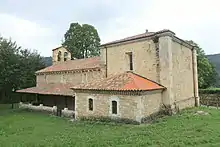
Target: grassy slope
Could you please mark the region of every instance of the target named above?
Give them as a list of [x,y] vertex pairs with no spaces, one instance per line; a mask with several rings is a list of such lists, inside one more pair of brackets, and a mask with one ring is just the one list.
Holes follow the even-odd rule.
[[220,146],[220,110],[210,110],[202,108],[206,111],[210,112],[210,115],[204,116],[197,116],[193,115],[196,109],[189,110],[179,115],[165,118],[154,124],[150,125],[139,125],[141,126],[130,125],[97,124],[82,123],[72,123],[66,120],[50,116],[48,117],[46,114],[7,110],[0,110],[0,146],[19,146],[23,147],[28,146],[28,147],[35,146],[65,146],[63,147],[72,146],[82,147],[87,146],[93,147],[102,146],[104,147],[109,146],[132,146],[130,147],[139,146],[153,146],[157,145],[162,146],[173,146],[177,145],[182,146]]

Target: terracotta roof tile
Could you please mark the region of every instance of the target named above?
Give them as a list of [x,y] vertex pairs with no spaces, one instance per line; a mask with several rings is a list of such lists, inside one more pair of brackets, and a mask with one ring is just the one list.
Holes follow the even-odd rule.
[[18,90],[15,92],[22,93],[33,93],[37,94],[52,95],[56,95],[73,96],[74,94],[74,92],[69,88],[73,86],[72,84],[63,84],[59,83],[61,84],[47,84],[36,87],[32,87],[24,89]]
[[103,79],[86,84],[85,84],[78,85],[76,86],[70,88],[74,90],[80,89],[93,90],[109,90],[128,91],[146,91],[151,90],[164,89],[165,87],[157,83],[146,78],[131,72],[125,72],[127,73],[119,74],[115,75],[108,78]]
[[101,68],[102,64],[101,59],[100,61],[100,57],[93,57],[84,59],[71,60],[55,64],[51,66],[45,68],[36,72],[37,73],[53,72],[58,71],[71,71],[75,70],[90,69]]

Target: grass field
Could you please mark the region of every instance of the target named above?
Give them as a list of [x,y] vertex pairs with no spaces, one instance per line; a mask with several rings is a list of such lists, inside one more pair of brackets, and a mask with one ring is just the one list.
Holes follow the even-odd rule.
[[34,113],[4,108],[0,108],[0,147],[11,147],[9,146],[17,147],[40,147],[44,146],[48,147],[52,146],[57,147],[67,147],[71,146],[82,147],[97,147],[101,146],[105,147],[112,146],[128,147],[141,146],[184,146],[182,147],[189,146],[220,146],[220,110],[204,108],[200,108],[199,109],[209,113],[209,115],[195,115],[195,113],[198,109],[192,109],[186,110],[182,113],[171,117],[167,117],[160,120],[156,123],[149,125],[130,125],[108,124],[100,123],[72,122],[68,120],[55,117],[40,113]]

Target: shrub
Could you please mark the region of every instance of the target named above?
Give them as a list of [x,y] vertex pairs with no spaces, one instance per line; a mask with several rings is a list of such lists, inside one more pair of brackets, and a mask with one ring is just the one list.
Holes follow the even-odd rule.
[[201,94],[220,94],[220,88],[211,88],[207,89],[200,89],[199,92]]
[[80,117],[80,120],[83,121],[99,122],[112,123],[127,124],[132,124],[136,125],[140,124],[140,123],[134,120],[126,118],[117,118],[105,117],[101,116],[103,117],[97,116],[91,116],[87,117]]

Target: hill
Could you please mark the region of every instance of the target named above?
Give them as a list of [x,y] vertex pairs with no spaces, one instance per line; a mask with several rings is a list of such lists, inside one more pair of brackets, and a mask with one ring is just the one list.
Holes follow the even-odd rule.
[[46,67],[53,65],[52,64],[52,57],[43,57],[43,59],[42,59],[44,64],[46,65]]
[[[218,71],[218,73],[220,77],[220,54],[215,54],[211,55],[207,55],[207,57],[211,63],[215,66],[217,73]],[[216,82],[216,85],[220,85],[220,80]]]
[[216,69],[220,76],[220,54],[214,54],[212,55],[207,55],[207,57],[210,61],[211,62],[213,63],[216,68]]

